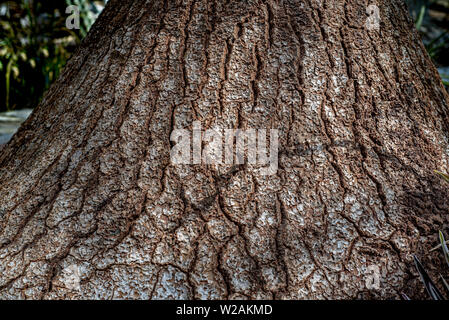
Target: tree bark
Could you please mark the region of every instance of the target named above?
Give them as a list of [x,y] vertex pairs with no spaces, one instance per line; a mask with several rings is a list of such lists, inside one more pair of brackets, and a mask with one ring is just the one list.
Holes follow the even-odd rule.
[[[448,189],[432,170],[448,171],[448,96],[401,0],[377,0],[380,16],[379,30],[366,27],[368,1],[362,0],[159,1],[111,0],[57,82],[0,154],[0,298],[42,299],[124,299],[206,299],[397,298],[401,291],[418,298],[425,293],[413,268],[412,253],[423,254],[437,244],[436,230],[447,228]],[[248,165],[173,165],[170,160],[170,135],[175,128],[191,129],[193,121],[200,121],[203,127],[279,129],[279,167],[275,175],[260,175]],[[67,270],[80,279],[79,285],[67,285]],[[372,271],[379,276],[379,285],[370,285]],[[437,274],[439,265],[434,263],[430,274]]]

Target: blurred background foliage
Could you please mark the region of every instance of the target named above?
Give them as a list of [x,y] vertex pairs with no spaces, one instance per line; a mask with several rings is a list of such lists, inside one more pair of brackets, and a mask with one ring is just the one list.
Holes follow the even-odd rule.
[[[67,60],[81,40],[87,33],[107,1],[79,0],[27,0],[5,1],[0,0],[0,111],[35,107],[42,98],[44,93],[58,76]],[[405,0],[420,32],[429,54],[438,68],[446,85],[449,85],[449,0]],[[77,5],[80,9],[80,30],[67,30],[65,22],[71,13],[65,13],[68,5]]]
[[445,85],[449,87],[449,0],[406,0],[410,10],[411,15],[415,22],[416,27],[421,34],[424,43],[429,54],[439,71]]
[[[41,99],[44,93],[58,76],[62,68],[81,40],[87,33],[89,29],[104,6],[105,1],[71,0],[40,1],[32,0],[0,1],[0,111],[35,107]],[[69,30],[66,26],[66,20],[73,12],[66,13],[66,8],[70,5],[77,5],[80,10],[80,30]]]

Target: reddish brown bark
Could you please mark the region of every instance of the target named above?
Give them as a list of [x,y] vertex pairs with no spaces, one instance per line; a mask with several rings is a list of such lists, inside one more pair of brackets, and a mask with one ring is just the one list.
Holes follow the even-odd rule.
[[[394,298],[402,291],[419,298],[423,292],[412,266],[411,253],[424,253],[436,244],[436,230],[447,227],[448,191],[432,170],[448,170],[448,97],[401,1],[377,1],[381,18],[379,31],[365,28],[367,1],[155,1],[111,0],[81,47],[68,64],[63,74],[0,155],[0,298],[76,298],[207,299],[230,298]],[[275,176],[258,176],[249,166],[175,165],[170,164],[170,135],[174,128],[190,128],[195,119],[205,127],[280,129],[279,168]],[[367,274],[372,265],[380,271],[380,287],[366,287]],[[77,270],[81,281],[79,287],[68,285],[64,278],[67,270]]]

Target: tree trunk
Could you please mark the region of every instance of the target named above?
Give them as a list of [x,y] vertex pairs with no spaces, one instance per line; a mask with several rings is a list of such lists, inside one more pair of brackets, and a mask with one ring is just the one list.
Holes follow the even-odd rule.
[[[432,171],[448,169],[448,97],[401,0],[378,0],[380,24],[372,29],[367,21],[377,14],[369,2],[352,0],[158,1],[111,0],[76,54],[40,104],[0,154],[0,298],[200,299],[243,298],[291,299],[304,298],[396,298],[401,291],[420,298],[424,291],[413,268],[412,254],[423,254],[437,244],[437,230],[448,226],[449,189]],[[172,164],[170,135],[176,127],[191,130],[194,120],[206,128],[279,129],[279,165],[274,175],[263,175],[246,163],[234,165]],[[431,273],[439,272],[436,264]]]

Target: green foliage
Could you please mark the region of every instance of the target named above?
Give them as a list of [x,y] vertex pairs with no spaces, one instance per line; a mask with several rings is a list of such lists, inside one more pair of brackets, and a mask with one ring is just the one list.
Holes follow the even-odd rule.
[[434,172],[438,174],[445,180],[448,182],[449,182],[449,175],[446,174],[442,172],[435,170]]
[[440,242],[443,252],[445,259],[448,265],[449,265],[449,251],[443,234],[440,230],[439,232],[439,236]]
[[430,297],[434,300],[444,300],[443,296],[432,280],[427,273],[419,260],[416,256],[413,256],[416,268],[425,287]]
[[[49,1],[21,0],[19,1],[0,1],[0,110],[11,110],[17,107],[22,108],[26,107],[33,108],[38,104],[44,93],[59,75],[63,67],[71,54],[92,25],[98,12],[92,1],[84,0],[66,1]],[[65,11],[68,4],[80,5],[80,30],[69,30],[66,26],[66,20],[68,16]]]
[[[416,268],[425,287],[430,297],[434,300],[445,300],[444,297],[430,277],[421,263],[417,257],[413,256]],[[449,251],[443,233],[439,230],[439,237],[440,245],[437,247],[431,250],[432,251],[440,247],[442,248],[443,254],[446,261],[449,266]],[[449,292],[449,285],[445,279],[441,274],[440,278],[445,289]],[[404,293],[402,297],[406,300],[410,300]]]
[[[449,65],[449,10],[449,0],[407,0],[411,9],[411,13],[415,20],[416,29],[421,33],[427,52],[437,67],[445,67]],[[447,86],[449,85],[449,75],[440,69],[439,72],[444,84]]]
[[[416,268],[425,287],[430,297],[434,300],[445,300],[444,297],[439,290],[426,271],[417,257],[413,256]],[[443,233],[439,230],[438,239],[440,243],[437,247],[430,250],[430,252],[442,248],[443,255],[446,262],[449,267],[449,250]],[[444,277],[440,273],[440,278],[445,289],[449,294],[449,285]],[[438,174],[445,180],[449,182],[449,175],[438,171],[434,171]],[[410,300],[404,293],[402,297],[406,300]]]
[[427,6],[425,5],[421,5],[419,13],[417,19],[415,23],[417,30],[420,30],[422,26],[422,23],[424,18],[425,12],[426,14]]
[[449,293],[449,285],[443,276],[440,274],[440,277],[444,285],[447,292]]

